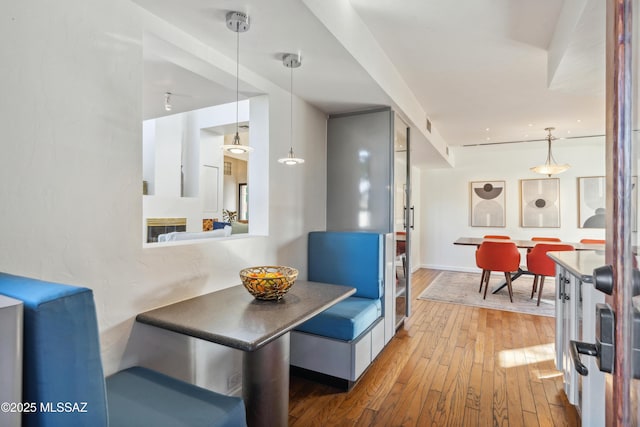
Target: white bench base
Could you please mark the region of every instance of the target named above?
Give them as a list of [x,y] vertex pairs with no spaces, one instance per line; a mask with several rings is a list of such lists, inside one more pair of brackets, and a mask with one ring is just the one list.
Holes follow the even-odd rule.
[[371,326],[355,339],[350,341],[344,341],[313,334],[297,331],[291,331],[290,352],[290,364],[293,366],[343,379],[354,384],[385,346],[384,323],[384,318],[380,316]]

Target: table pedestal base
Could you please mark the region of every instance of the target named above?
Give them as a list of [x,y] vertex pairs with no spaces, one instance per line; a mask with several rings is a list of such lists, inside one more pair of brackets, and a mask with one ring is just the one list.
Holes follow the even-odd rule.
[[243,375],[242,394],[245,402],[247,413],[247,423],[249,427],[266,426],[288,426],[289,382],[290,336],[288,332],[277,339],[254,351],[245,352],[243,356]]

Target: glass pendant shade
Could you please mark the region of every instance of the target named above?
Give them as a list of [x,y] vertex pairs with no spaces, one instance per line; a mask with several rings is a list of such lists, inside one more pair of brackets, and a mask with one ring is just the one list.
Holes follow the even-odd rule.
[[233,143],[231,144],[226,144],[222,146],[223,150],[230,153],[237,154],[249,153],[249,152],[253,151],[253,147],[241,144],[239,134],[237,131],[234,136]]
[[544,129],[549,132],[547,136],[548,148],[547,157],[544,164],[529,168],[531,171],[551,177],[553,175],[559,174],[568,170],[571,166],[568,164],[557,164],[552,154],[551,147],[551,142],[554,138],[551,133],[555,128],[551,127]]
[[533,172],[550,176],[564,172],[570,168],[570,164],[560,164],[562,165],[554,164],[545,164],[534,167],[530,168]]
[[290,148],[289,152],[287,157],[278,159],[278,162],[287,165],[294,165],[304,163],[304,159],[295,157],[292,148]]
[[249,153],[254,150],[250,146],[241,144],[238,130],[239,128],[238,115],[239,93],[239,33],[248,31],[250,27],[248,14],[240,12],[229,12],[226,16],[226,22],[229,29],[237,34],[236,41],[236,52],[237,56],[236,67],[236,132],[232,144],[228,144],[222,145],[222,149],[227,152],[234,154],[240,154]]

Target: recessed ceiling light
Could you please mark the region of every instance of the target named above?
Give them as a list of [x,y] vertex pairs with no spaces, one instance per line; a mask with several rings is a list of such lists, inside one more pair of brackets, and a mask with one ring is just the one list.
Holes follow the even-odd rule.
[[580,123],[581,123],[581,119],[577,119],[577,122]]
[[569,134],[572,132],[569,130],[567,130],[567,133]]
[[492,138],[489,137],[487,137],[486,140],[488,141]]
[[484,130],[489,131],[490,131],[490,128],[488,127]]
[[534,125],[531,123],[529,123],[528,126],[531,127]]

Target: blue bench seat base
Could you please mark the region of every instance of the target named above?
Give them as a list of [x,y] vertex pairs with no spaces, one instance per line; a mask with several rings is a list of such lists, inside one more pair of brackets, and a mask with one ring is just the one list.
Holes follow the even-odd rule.
[[245,406],[241,398],[221,395],[211,391],[170,377],[145,368],[135,367],[118,372],[106,379],[109,425],[113,427],[135,426],[174,427],[184,426],[197,427],[229,427],[246,426]]
[[381,315],[382,310],[381,301],[378,299],[374,299],[355,297],[349,297],[317,315],[295,328],[295,330],[323,336],[346,341],[350,341],[358,337],[378,319]]

